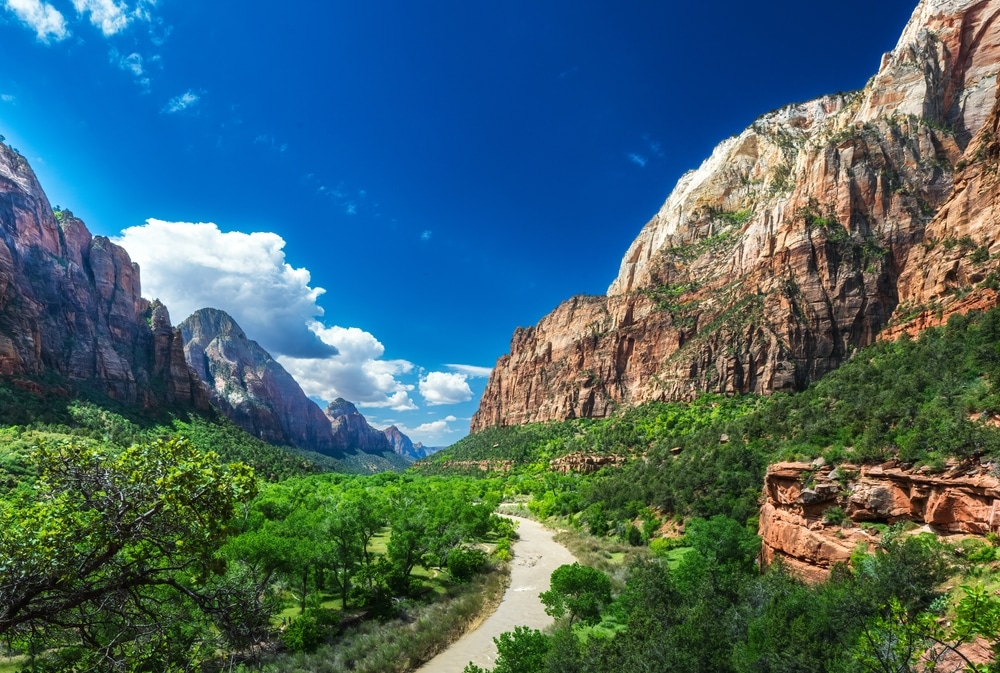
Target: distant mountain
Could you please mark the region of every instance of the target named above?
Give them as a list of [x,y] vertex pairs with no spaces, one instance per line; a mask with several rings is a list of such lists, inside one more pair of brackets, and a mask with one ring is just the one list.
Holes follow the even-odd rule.
[[334,442],[342,451],[358,450],[373,454],[379,454],[387,452],[394,452],[392,444],[384,433],[370,426],[365,418],[357,409],[354,404],[341,398],[337,398],[327,406],[324,412],[333,431]]
[[414,443],[393,424],[383,431],[395,453],[413,460],[418,460],[428,455],[421,443]]
[[54,211],[24,156],[0,142],[0,376],[11,378],[23,386],[65,386],[85,388],[110,397],[126,405],[148,409],[167,406],[208,409],[208,402],[183,358],[180,335],[171,327],[166,307],[141,298],[139,270],[125,250],[101,236],[92,236],[84,224],[67,210]]
[[[383,461],[393,469],[405,469],[414,460],[410,457],[398,454],[386,434],[372,427],[358,410],[354,404],[341,398],[337,398],[327,406],[324,412],[331,425],[336,446],[343,452],[355,452],[355,459],[361,462],[360,467],[365,470],[372,470],[375,464],[371,461],[375,459]],[[401,435],[407,443],[410,440]]]
[[252,435],[273,444],[288,445],[339,458],[348,450],[347,446],[335,440],[330,422],[317,405],[306,396],[292,376],[257,343],[249,338],[231,316],[219,309],[205,308],[197,311],[179,325],[184,344],[184,356],[206,387],[213,403],[221,412]]

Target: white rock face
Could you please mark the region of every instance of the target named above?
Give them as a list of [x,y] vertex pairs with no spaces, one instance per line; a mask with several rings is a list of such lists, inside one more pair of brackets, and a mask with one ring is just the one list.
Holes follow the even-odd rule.
[[1000,68],[1000,44],[994,24],[1000,14],[1000,0],[925,0],[917,6],[895,49],[883,57],[880,69],[859,96],[831,96],[788,107],[762,117],[740,135],[723,141],[700,167],[683,175],[658,213],[646,224],[623,257],[619,272],[607,291],[609,296],[622,295],[649,285],[658,252],[718,234],[703,227],[707,207],[730,213],[750,210],[750,218],[742,223],[743,245],[738,257],[719,263],[730,264],[737,274],[764,255],[789,216],[801,205],[782,188],[785,183],[809,184],[805,171],[817,169],[814,150],[837,133],[888,118],[910,117],[955,129],[957,142],[966,144],[982,126],[991,107]]

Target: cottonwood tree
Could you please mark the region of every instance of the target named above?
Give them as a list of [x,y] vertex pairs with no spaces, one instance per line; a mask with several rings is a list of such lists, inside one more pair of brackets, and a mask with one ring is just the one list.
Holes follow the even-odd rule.
[[540,594],[540,599],[545,606],[545,612],[558,619],[568,613],[570,626],[577,618],[588,624],[595,624],[601,621],[601,612],[611,601],[611,585],[609,577],[601,571],[575,563],[571,565],[562,565],[551,574],[551,589]]

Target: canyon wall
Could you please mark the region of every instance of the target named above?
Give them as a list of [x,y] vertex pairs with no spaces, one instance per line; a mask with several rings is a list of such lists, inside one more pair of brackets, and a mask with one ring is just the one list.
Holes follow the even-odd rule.
[[131,261],[126,251],[102,236],[92,236],[82,221],[67,211],[54,212],[27,161],[18,153],[0,142],[0,376],[63,383],[86,387],[125,403],[151,407],[166,404],[208,409],[207,399],[192,371],[185,365],[179,333],[172,328],[163,305],[154,306],[141,297],[139,268]]
[[1000,0],[922,0],[893,51],[885,55],[877,73],[862,91],[822,98],[764,115],[738,136],[725,140],[699,168],[683,176],[661,209],[638,234],[605,296],[571,298],[534,326],[515,330],[509,353],[498,360],[472,424],[473,432],[491,426],[580,417],[605,417],[620,405],[691,398],[703,392],[760,393],[799,390],[839,365],[854,349],[871,344],[891,323],[903,331],[925,312],[939,318],[943,303],[963,300],[976,289],[979,305],[996,302],[993,252],[1000,252],[1000,228],[993,213],[996,197],[997,74],[1000,69]]

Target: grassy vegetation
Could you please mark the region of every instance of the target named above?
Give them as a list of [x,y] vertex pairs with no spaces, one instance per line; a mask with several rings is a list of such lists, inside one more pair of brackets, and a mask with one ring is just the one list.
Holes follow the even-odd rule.
[[17,384],[10,381],[0,381],[0,464],[0,492],[30,477],[27,459],[36,443],[64,439],[96,442],[106,445],[124,447],[166,436],[184,436],[204,451],[214,451],[226,462],[240,461],[254,467],[259,477],[273,481],[289,477],[342,469],[341,462],[333,458],[288,447],[276,447],[253,437],[226,419],[213,412],[146,412],[128,407],[102,396],[84,391],[71,391],[50,381],[39,382],[21,381]]
[[464,634],[473,629],[494,610],[508,584],[509,574],[505,568],[498,568],[492,572],[479,576],[469,583],[449,586],[443,597],[430,603],[409,602],[400,605],[389,619],[369,621],[343,631],[312,652],[270,657],[264,661],[261,670],[267,673],[282,673],[286,671],[306,671],[324,673],[337,673],[349,671],[360,673],[402,673],[413,670],[430,659]]

